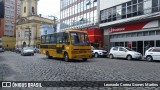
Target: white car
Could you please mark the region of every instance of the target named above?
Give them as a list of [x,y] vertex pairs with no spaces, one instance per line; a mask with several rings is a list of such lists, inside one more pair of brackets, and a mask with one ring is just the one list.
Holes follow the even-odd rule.
[[35,56],[34,55],[34,49],[30,47],[26,47],[22,49],[21,54],[22,56],[27,55]]
[[109,56],[110,59],[117,58],[124,58],[128,60],[137,59],[142,59],[142,54],[131,49],[127,47],[112,47],[110,51]]
[[152,47],[148,49],[145,53],[145,58],[147,61],[160,60],[160,47]]
[[92,55],[97,58],[101,56],[106,57],[107,55],[107,51],[105,50],[97,49],[92,46]]

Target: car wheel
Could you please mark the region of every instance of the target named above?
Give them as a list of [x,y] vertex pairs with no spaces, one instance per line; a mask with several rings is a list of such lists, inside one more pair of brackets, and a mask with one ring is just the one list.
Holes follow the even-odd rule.
[[97,59],[99,57],[98,53],[95,53],[94,57],[95,56]]
[[132,60],[132,56],[130,55],[128,55],[127,58],[127,60]]
[[110,59],[113,59],[114,57],[111,53],[109,56]]
[[87,61],[87,58],[83,58],[83,61]]
[[153,59],[152,56],[148,56],[147,55],[146,60],[150,62],[154,60]]
[[64,61],[69,62],[69,57],[67,53],[65,53],[64,56]]

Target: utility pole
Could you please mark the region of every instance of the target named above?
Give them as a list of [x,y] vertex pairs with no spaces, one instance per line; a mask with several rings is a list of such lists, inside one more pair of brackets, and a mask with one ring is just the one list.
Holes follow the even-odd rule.
[[57,32],[57,23],[56,23],[58,19],[58,18],[54,16],[50,16],[48,17],[53,17],[54,25],[53,24],[54,32]]

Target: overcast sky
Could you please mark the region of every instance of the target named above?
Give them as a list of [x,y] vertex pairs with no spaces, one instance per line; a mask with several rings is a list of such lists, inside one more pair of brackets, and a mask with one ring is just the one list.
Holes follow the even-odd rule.
[[53,15],[56,16],[54,15],[58,16],[59,19],[59,17],[60,13],[59,15],[60,11],[60,0],[39,0],[38,5],[38,13],[43,15],[41,16],[44,17],[48,17],[49,15]]

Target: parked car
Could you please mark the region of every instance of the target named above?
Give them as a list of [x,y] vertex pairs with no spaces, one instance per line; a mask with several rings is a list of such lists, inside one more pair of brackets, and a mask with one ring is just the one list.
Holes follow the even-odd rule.
[[17,53],[21,53],[22,48],[16,48],[15,51]]
[[34,49],[30,47],[26,47],[21,50],[21,54],[22,56],[27,55],[35,56],[34,55]]
[[34,53],[39,53],[40,51],[40,49],[36,48],[34,48]]
[[110,51],[109,56],[110,59],[117,58],[124,58],[128,60],[137,59],[142,59],[142,54],[131,49],[127,47],[112,47]]
[[96,57],[97,58],[101,56],[102,57],[107,57],[107,51],[102,49],[96,49],[95,47],[91,46],[92,48],[92,56]]
[[148,61],[150,61],[150,62],[154,60],[160,60],[160,47],[153,47],[149,48],[148,50],[146,50],[144,58]]
[[0,52],[4,52],[4,49],[2,48],[0,48]]

